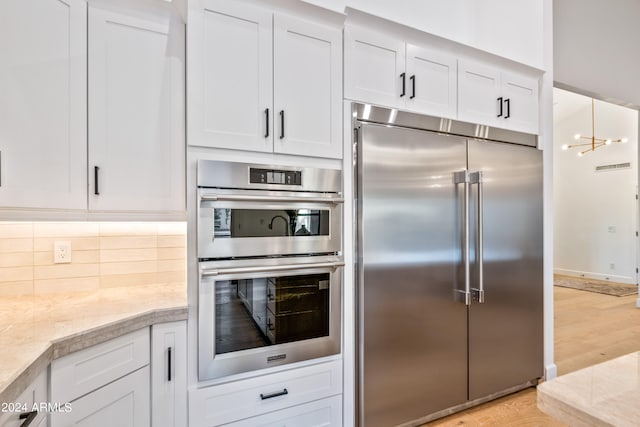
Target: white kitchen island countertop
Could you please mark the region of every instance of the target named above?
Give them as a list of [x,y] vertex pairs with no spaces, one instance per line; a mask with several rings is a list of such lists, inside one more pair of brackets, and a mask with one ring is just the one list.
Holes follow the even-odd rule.
[[538,408],[549,415],[571,426],[598,426],[635,427],[640,426],[640,352],[636,352],[561,376],[538,385],[537,402]]

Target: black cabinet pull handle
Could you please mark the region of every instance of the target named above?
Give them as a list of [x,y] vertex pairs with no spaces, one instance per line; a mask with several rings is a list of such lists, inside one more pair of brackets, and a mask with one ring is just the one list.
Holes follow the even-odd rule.
[[499,108],[499,112],[497,116],[498,117],[502,117],[503,113],[503,99],[504,98],[501,97],[497,98]]
[[405,73],[402,73],[400,76],[402,80],[402,91],[400,95],[400,97],[406,96],[405,95],[405,80],[406,76]]
[[168,347],[168,373],[167,378],[170,383],[172,380],[172,347]]
[[281,110],[280,113],[281,128],[280,139],[284,139],[285,135],[285,129],[284,131],[285,123],[285,115],[284,110]]
[[19,419],[25,421],[19,426],[22,427],[28,427],[37,416],[38,415],[38,411],[32,411],[30,412],[22,413],[19,415]]
[[504,118],[507,119],[510,117],[510,99],[505,99],[506,109],[506,114]]
[[264,137],[267,138],[269,137],[269,108],[268,108],[264,110],[265,114],[265,125],[266,123],[265,130],[266,128]]
[[288,394],[288,390],[285,388],[281,391],[268,394],[262,394],[261,392],[260,396],[261,400],[265,400],[273,398],[280,396],[286,395]]
[[94,193],[95,195],[99,195],[99,169],[101,169],[97,166],[94,166]]
[[416,90],[415,75],[412,75],[410,78],[412,85],[412,95],[410,96],[410,100],[411,99],[415,98]]

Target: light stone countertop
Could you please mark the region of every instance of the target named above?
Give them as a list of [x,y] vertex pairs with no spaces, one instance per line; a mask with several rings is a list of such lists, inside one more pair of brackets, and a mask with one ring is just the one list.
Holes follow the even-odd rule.
[[549,415],[571,426],[600,426],[633,427],[640,426],[640,352],[636,352],[561,376],[538,385],[537,402],[538,408]]
[[182,284],[102,289],[96,292],[14,297],[4,297],[0,299],[0,402],[12,402],[23,391],[52,360],[153,324],[187,319],[187,305],[186,286]]

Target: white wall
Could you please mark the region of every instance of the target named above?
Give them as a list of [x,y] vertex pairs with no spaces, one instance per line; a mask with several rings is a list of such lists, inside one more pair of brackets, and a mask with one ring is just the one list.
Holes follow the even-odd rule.
[[638,70],[640,70],[640,57],[637,53],[640,36],[640,26],[637,21],[640,16],[640,2],[636,0],[553,0],[554,26],[554,79],[559,84],[577,89],[581,92],[594,94],[620,102],[640,106],[640,86],[638,82]]
[[[627,137],[630,141],[625,144],[614,144],[586,154],[582,157],[577,156],[578,149],[562,150],[561,145],[576,143],[573,137],[576,133],[591,136],[591,98],[555,89],[554,93],[557,100],[556,112],[567,103],[574,103],[577,107],[554,123],[554,225],[554,269],[556,273],[589,277],[629,283],[636,283],[635,242],[635,221],[638,125],[637,112],[627,108],[596,100],[595,105],[595,136],[601,138],[613,138]],[[631,169],[600,172],[594,172],[595,166],[631,162]]]
[[346,6],[432,34],[470,46],[540,69],[544,69],[543,46],[543,0],[458,0],[436,1],[410,0],[302,0],[310,3],[336,11],[343,12]]

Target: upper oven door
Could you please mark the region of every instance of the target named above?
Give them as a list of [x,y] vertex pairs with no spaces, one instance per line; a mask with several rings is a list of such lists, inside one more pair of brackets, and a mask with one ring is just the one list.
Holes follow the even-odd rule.
[[341,248],[341,223],[343,199],[334,194],[323,194],[270,191],[211,189],[202,188],[198,190],[198,258],[203,259],[321,253],[338,253]]

